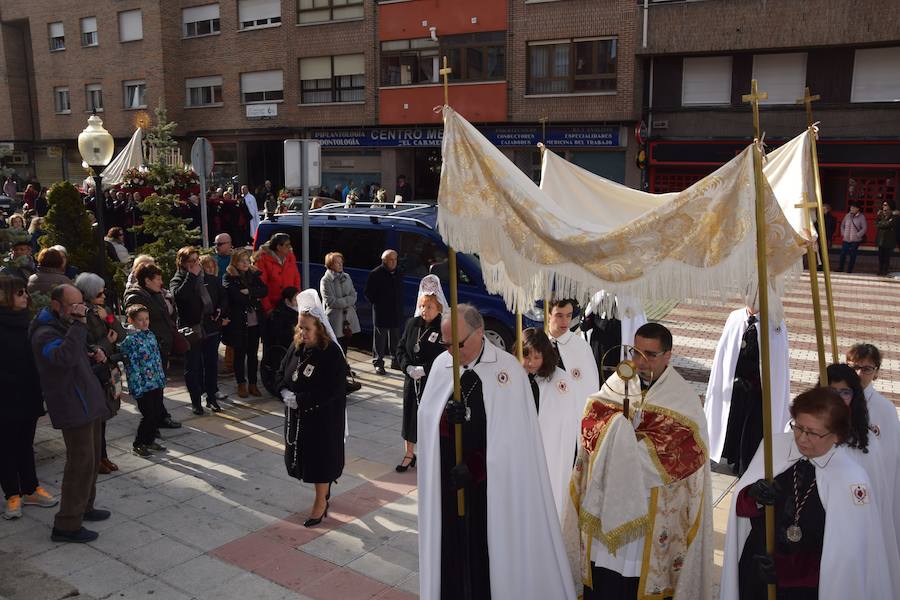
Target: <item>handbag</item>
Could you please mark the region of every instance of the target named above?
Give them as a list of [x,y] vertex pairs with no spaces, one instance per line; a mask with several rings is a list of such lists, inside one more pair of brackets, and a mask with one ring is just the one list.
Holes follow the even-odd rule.
[[342,333],[343,337],[349,337],[353,335],[352,328],[349,322],[348,313],[345,309],[343,316]]
[[182,327],[177,330],[183,336],[190,348],[194,347],[201,343],[204,338],[204,333],[202,323],[192,327]]
[[181,356],[185,354],[189,351],[191,346],[189,342],[179,329],[173,329],[172,336],[172,347],[171,352],[175,355]]

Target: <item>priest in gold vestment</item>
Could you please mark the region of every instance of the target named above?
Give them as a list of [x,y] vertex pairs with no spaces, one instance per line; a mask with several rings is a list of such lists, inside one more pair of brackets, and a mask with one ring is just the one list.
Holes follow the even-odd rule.
[[564,534],[577,585],[583,586],[584,599],[710,600],[712,595],[712,504],[708,444],[704,413],[697,392],[670,365],[673,338],[667,327],[649,322],[636,331],[632,358],[638,376],[628,381],[629,415],[622,414],[627,381],[614,373],[596,394],[589,397],[582,420],[581,437],[564,518]]

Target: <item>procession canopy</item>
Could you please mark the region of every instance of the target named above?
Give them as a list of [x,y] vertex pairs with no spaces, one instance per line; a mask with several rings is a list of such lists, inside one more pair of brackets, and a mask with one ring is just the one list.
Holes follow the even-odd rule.
[[134,133],[129,142],[125,147],[110,163],[102,172],[103,184],[111,186],[121,183],[125,172],[131,169],[141,167],[143,163],[142,140],[142,132],[141,128],[137,128]]
[[[756,278],[754,206],[755,188],[751,146],[731,161],[681,193],[652,196],[613,183],[608,197],[616,208],[604,203],[604,197],[576,195],[579,200],[563,203],[541,189],[470,124],[449,107],[444,107],[443,164],[439,197],[438,229],[447,243],[458,250],[478,254],[488,291],[501,295],[511,309],[529,310],[534,299],[553,296],[584,297],[599,289],[646,299],[711,299],[734,293]],[[799,266],[803,239],[794,231],[778,204],[770,186],[766,186],[767,254],[770,275],[775,277]]]

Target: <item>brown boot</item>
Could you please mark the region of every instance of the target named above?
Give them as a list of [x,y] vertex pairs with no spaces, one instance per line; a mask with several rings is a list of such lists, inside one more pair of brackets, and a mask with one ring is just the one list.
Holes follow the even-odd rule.
[[225,353],[222,367],[219,371],[220,374],[228,374],[233,373],[234,353],[234,349],[230,346],[225,346]]
[[263,395],[259,389],[256,384],[249,384],[248,389],[249,394],[256,397],[262,397]]
[[246,383],[239,383],[238,386],[238,396],[241,398],[247,398],[248,396],[248,388]]

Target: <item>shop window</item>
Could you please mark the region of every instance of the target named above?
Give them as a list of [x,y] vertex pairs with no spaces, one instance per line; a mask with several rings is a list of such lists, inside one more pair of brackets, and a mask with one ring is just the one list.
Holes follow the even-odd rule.
[[123,81],[124,95],[124,109],[133,109],[146,108],[146,81]]
[[301,104],[337,103],[344,102],[364,102],[365,78],[365,58],[363,54],[305,58],[300,59]]
[[657,171],[653,173],[651,180],[651,192],[656,194],[669,193],[678,193],[683,191],[706,176],[706,173],[698,172],[685,172],[679,171],[675,172]]
[[363,0],[298,0],[297,7],[297,24],[310,24],[334,21],[360,19],[364,18],[364,11]]
[[275,26],[281,25],[281,4],[280,0],[239,0],[238,4],[239,26],[241,30]]
[[806,53],[792,53],[790,54],[770,54],[754,56],[753,63],[752,78],[757,80],[759,91],[768,93],[768,98],[759,102],[763,104],[789,104],[794,105],[798,99],[803,97],[806,83]]
[[887,48],[859,49],[855,50],[851,102],[895,102],[900,101],[900,46]]
[[220,32],[220,6],[217,2],[216,4],[211,4],[186,8],[182,10],[183,37],[197,37],[215,34]]
[[90,84],[85,87],[86,99],[86,112],[103,112],[103,108],[102,85],[98,84]]
[[252,103],[280,101],[283,100],[283,72],[280,70],[248,73],[241,74],[241,84],[242,102],[246,104]]
[[615,92],[617,83],[617,38],[598,38],[593,39],[559,40],[533,43],[528,45],[528,94],[606,93]]
[[209,77],[203,77],[186,79],[186,106],[190,107],[213,106],[222,104],[222,90],[223,78],[220,76],[213,76]]
[[381,73],[381,85],[386,86],[393,86],[437,83],[439,74],[439,44],[429,38],[401,40],[382,42]]
[[727,56],[719,57],[700,57],[683,59],[682,83],[682,105],[729,105],[731,100],[732,57]]
[[50,51],[60,51],[65,49],[65,45],[64,26],[62,22],[55,22],[48,25],[49,35],[49,45]]
[[54,90],[54,96],[55,112],[58,114],[69,114],[71,111],[69,88],[65,87],[56,87]]
[[121,42],[129,42],[143,39],[142,20],[142,11],[138,9],[136,10],[131,10],[118,13],[119,30]]
[[81,35],[81,43],[82,47],[90,47],[98,45],[98,41],[97,22],[96,17],[88,17],[80,19]]

